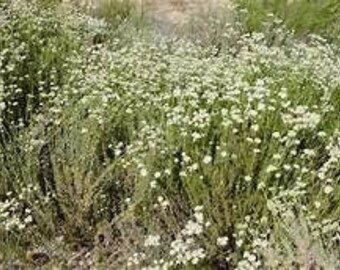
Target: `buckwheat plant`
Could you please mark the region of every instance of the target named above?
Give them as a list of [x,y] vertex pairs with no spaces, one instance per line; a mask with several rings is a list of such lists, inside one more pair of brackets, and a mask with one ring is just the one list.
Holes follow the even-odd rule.
[[[306,218],[311,241],[318,240],[326,247],[336,249],[339,245],[340,118],[340,60],[337,47],[316,36],[299,40],[278,23],[266,33],[243,33],[241,27],[225,26],[222,37],[231,46],[203,45],[184,38],[173,38],[135,31],[118,34],[101,21],[90,21],[76,11],[61,17],[57,10],[41,10],[32,3],[27,6],[8,6],[1,11],[0,44],[0,99],[2,136],[0,142],[1,212],[1,222],[20,225],[15,212],[7,210],[14,206],[19,182],[37,186],[37,193],[50,202],[36,205],[37,220],[24,226],[34,226],[31,236],[19,233],[24,240],[63,236],[67,244],[75,243],[75,249],[86,248],[98,267],[117,269],[165,269],[215,267],[234,269],[264,269],[267,265],[266,250],[272,247],[271,238],[280,246],[287,242],[281,241],[287,218],[300,214]],[[106,233],[96,242],[96,234],[106,224]],[[10,27],[17,27],[18,31],[13,35]]]

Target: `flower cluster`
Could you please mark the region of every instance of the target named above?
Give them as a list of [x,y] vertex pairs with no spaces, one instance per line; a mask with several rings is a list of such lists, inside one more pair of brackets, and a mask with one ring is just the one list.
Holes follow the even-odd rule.
[[[339,237],[339,211],[336,205],[339,198],[340,168],[339,109],[340,59],[337,49],[314,36],[299,41],[283,28],[271,33],[244,34],[240,29],[226,26],[222,41],[231,46],[204,46],[188,40],[155,35],[151,38],[135,32],[113,35],[106,23],[75,13],[68,14],[66,18],[49,10],[44,12],[27,4],[0,10],[0,177],[4,184],[0,191],[0,222],[6,229],[23,228],[32,222],[30,212],[18,212],[17,187],[20,182],[31,182],[36,185],[53,173],[55,197],[62,197],[61,207],[68,213],[65,224],[88,223],[87,218],[91,218],[91,230],[104,221],[130,220],[144,231],[135,240],[141,241],[129,250],[124,266],[166,268],[219,261],[240,269],[265,268],[262,253],[268,245],[268,238],[279,236],[283,220],[298,212],[305,217],[312,234],[335,246]],[[50,168],[43,164],[42,151],[44,145],[49,145],[48,157]],[[46,205],[32,204],[44,213],[51,211]]]
[[22,188],[21,192],[18,197],[13,196],[12,192],[8,192],[6,195],[7,199],[3,201],[0,201],[0,227],[1,227],[0,231],[4,230],[8,232],[23,231],[32,224],[33,220],[32,211],[32,207],[28,206],[26,202],[29,197],[37,191],[37,187],[30,185],[27,187]]

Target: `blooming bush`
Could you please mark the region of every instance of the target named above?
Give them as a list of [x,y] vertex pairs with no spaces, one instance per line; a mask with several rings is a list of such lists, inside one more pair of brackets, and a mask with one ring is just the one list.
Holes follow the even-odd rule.
[[[35,46],[21,48],[13,45],[16,39],[5,26],[0,28],[4,34],[0,36],[0,85],[1,123],[7,130],[14,131],[10,140],[1,140],[0,159],[2,184],[0,190],[0,225],[7,214],[9,224],[15,224],[17,210],[6,211],[12,205],[17,205],[19,183],[33,184],[38,197],[47,199],[30,211],[30,222],[25,222],[25,228],[34,227],[33,236],[18,231],[22,249],[27,238],[64,236],[66,243],[79,243],[75,249],[86,246],[94,263],[108,265],[115,269],[130,267],[152,269],[213,266],[246,269],[266,268],[271,262],[266,253],[272,248],[279,249],[285,244],[294,245],[295,237],[286,237],[284,224],[289,218],[304,217],[311,242],[320,240],[326,249],[337,248],[340,231],[338,202],[340,198],[340,123],[338,115],[340,108],[340,59],[336,48],[315,35],[298,41],[286,29],[277,27],[269,33],[244,33],[238,28],[226,27],[223,37],[230,47],[201,46],[188,40],[138,34],[92,40],[97,35],[110,36],[105,24],[96,20],[89,26],[78,13],[70,13],[67,20],[58,20],[58,24],[41,24],[41,18],[33,16],[35,7],[8,7],[1,9],[2,25],[21,25],[23,34],[35,27],[60,33],[55,43],[46,33],[34,40],[37,31],[27,37]],[[40,106],[20,126],[22,115],[16,114],[17,93],[26,100],[37,99],[26,86],[34,78]],[[21,61],[21,54],[27,57],[38,50],[35,60],[42,58],[35,72]],[[48,85],[37,76],[48,72]],[[9,233],[0,236],[8,242],[13,239]],[[50,11],[41,10],[49,23]],[[46,48],[50,49],[52,60],[43,53]],[[277,268],[285,262],[277,258]],[[15,19],[7,15],[17,11]],[[30,12],[22,16],[21,9]],[[295,264],[305,264],[296,259]],[[105,233],[98,233],[103,226]]]

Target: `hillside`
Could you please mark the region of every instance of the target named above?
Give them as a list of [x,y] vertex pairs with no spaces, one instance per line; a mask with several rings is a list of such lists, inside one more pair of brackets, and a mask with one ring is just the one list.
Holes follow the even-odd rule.
[[[337,14],[340,4],[330,1],[308,3],[303,1],[239,1],[227,6],[200,13],[203,3],[182,5],[182,10],[168,12],[166,8],[172,6],[178,8],[178,2],[152,8],[147,14],[141,13],[138,4],[123,1],[101,2],[92,7],[43,0],[34,2],[0,0],[0,269],[309,269],[340,269],[340,215],[340,63]],[[306,11],[299,16],[285,11],[299,7]]]

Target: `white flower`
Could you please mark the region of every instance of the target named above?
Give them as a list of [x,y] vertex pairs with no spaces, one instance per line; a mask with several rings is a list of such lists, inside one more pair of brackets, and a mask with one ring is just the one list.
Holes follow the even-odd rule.
[[261,152],[261,150],[257,148],[256,148],[252,151],[256,154],[257,154]]
[[160,203],[162,208],[165,210],[169,205],[170,205],[168,200],[165,200]]
[[227,152],[226,151],[222,151],[221,154],[221,155],[224,159],[227,155]]
[[158,179],[161,177],[161,173],[159,172],[155,172],[154,175],[155,178]]
[[279,154],[274,154],[273,157],[273,159],[277,160],[281,159],[281,155]]
[[191,165],[193,166],[188,167],[188,169],[190,172],[195,171],[197,171],[199,168],[199,164],[195,163],[193,164]]
[[252,179],[252,177],[248,175],[246,177],[245,175],[245,180],[246,182],[250,182]]
[[269,165],[266,170],[267,173],[269,173],[273,172],[277,170],[277,167],[273,165]]
[[320,137],[324,137],[328,134],[325,133],[327,132],[322,131],[318,132],[317,136],[318,135]]
[[185,163],[189,163],[191,160],[191,158],[187,155],[185,155],[187,154],[183,152],[182,154],[183,160]]
[[148,236],[147,237],[145,241],[144,244],[145,247],[156,247],[160,245],[160,236],[158,235],[150,235]]
[[204,207],[201,205],[199,205],[195,207],[194,210],[195,212],[199,212],[203,210]]
[[252,138],[248,137],[246,139],[247,142],[251,143],[255,142],[254,141]]
[[256,144],[259,144],[263,141],[259,138],[255,138],[254,141]]
[[199,212],[196,212],[194,215],[196,219],[197,222],[201,224],[203,224],[204,218],[203,213]]
[[275,132],[272,134],[273,138],[277,139],[280,138],[280,133],[279,132]]
[[258,189],[262,189],[266,187],[266,185],[262,180],[258,185]]
[[5,110],[6,106],[5,102],[0,102],[0,112],[4,110]]
[[295,137],[297,133],[295,131],[291,130],[289,130],[287,134],[288,137],[293,138]]
[[243,244],[243,240],[241,239],[240,239],[236,241],[236,246],[240,248]]
[[217,245],[221,247],[223,247],[227,245],[228,243],[228,237],[224,236],[225,237],[221,237],[217,238]]
[[331,178],[327,178],[326,181],[326,183],[332,183],[333,181],[333,179]]
[[248,261],[254,263],[257,259],[255,255],[254,254],[250,254],[248,257]]
[[85,134],[88,133],[88,129],[86,128],[82,128],[81,130],[81,134]]
[[131,198],[126,198],[125,201],[128,205],[131,201]]
[[117,157],[121,155],[122,151],[120,149],[116,149],[115,152],[115,156],[117,156]]
[[332,186],[328,185],[324,188],[324,192],[327,194],[329,194],[334,190]]
[[157,184],[157,182],[156,181],[152,181],[150,182],[150,186],[152,189],[156,188]]
[[140,173],[142,177],[146,177],[148,175],[148,171],[144,168],[142,168],[140,172]]
[[292,167],[291,165],[287,164],[286,163],[283,167],[285,171],[289,171]]
[[257,124],[253,125],[252,124],[251,129],[256,132],[259,130],[259,125]]
[[26,223],[31,223],[33,220],[32,216],[28,215],[30,216],[27,216],[24,220],[25,223],[28,224]]
[[182,177],[186,177],[187,175],[188,174],[184,171],[182,171],[178,174]]
[[201,224],[194,222],[190,220],[189,220],[185,227],[184,231],[183,229],[183,234],[186,235],[190,235],[188,236],[195,235],[201,235],[199,234],[203,233],[203,226]]
[[314,202],[315,207],[318,209],[321,207],[321,203],[319,201],[315,201],[317,202]]
[[199,258],[195,257],[193,257],[192,262],[193,265],[195,265],[199,262]]
[[207,157],[206,155],[203,159],[203,163],[206,164],[210,164],[212,160],[212,157],[207,155]]
[[202,138],[202,135],[197,132],[195,132],[191,134],[192,138],[193,138],[193,142],[195,142]]

